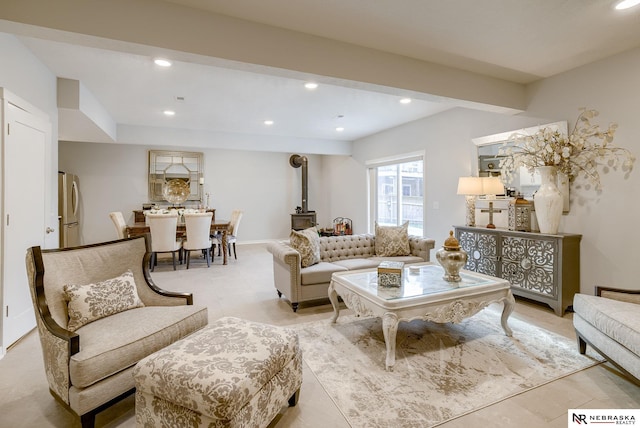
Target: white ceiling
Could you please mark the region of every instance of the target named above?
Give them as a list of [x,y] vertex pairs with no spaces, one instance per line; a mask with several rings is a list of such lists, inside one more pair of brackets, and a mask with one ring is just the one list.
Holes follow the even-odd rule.
[[[451,108],[444,104],[417,100],[407,105],[399,104],[401,97],[331,85],[321,85],[313,91],[304,88],[304,81],[233,69],[176,61],[169,69],[156,66],[149,56],[127,53],[24,37],[20,40],[57,76],[80,81],[99,101],[118,124],[257,134],[262,134],[349,141]],[[175,111],[175,116],[167,117],[162,113],[166,108]],[[273,126],[264,126],[264,120],[274,120]],[[346,128],[342,133],[335,130],[340,126]]]
[[[332,39],[524,84],[589,63],[640,45],[640,10],[614,11],[614,0],[398,0],[394,1],[372,0],[166,0],[171,3]],[[21,36],[23,42],[56,76],[80,80],[119,124],[350,141],[454,107],[454,100],[433,101],[415,100],[406,106],[399,103],[402,93],[389,94],[324,84],[314,91],[305,90],[304,81],[242,70],[178,61],[170,69],[161,69],[150,62],[148,56]],[[168,118],[161,114],[164,109],[176,110],[176,116]],[[276,123],[268,128],[261,122],[270,118]],[[344,126],[344,132],[336,132],[336,126]]]

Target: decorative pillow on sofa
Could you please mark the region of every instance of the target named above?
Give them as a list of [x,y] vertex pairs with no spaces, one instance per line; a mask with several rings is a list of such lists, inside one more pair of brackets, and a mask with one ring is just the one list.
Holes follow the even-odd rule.
[[304,268],[320,262],[320,243],[317,228],[313,227],[300,231],[291,230],[290,241],[292,247],[300,253],[301,257],[301,266]]
[[99,283],[82,285],[65,285],[63,289],[68,305],[69,322],[66,328],[72,332],[89,323],[108,316],[131,309],[144,306],[138,295],[132,271],[128,270],[116,278],[108,279]]
[[407,220],[402,226],[379,226],[376,222],[375,229],[375,250],[376,256],[388,257],[395,256],[405,256],[410,255],[410,247],[408,235],[408,227],[409,223]]

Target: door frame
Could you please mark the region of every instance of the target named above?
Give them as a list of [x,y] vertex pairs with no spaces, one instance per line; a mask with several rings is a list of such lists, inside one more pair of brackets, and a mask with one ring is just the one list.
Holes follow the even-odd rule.
[[[45,243],[45,231],[50,220],[51,201],[52,196],[49,187],[51,172],[51,160],[52,128],[49,116],[45,113],[1,86],[0,88],[0,121],[2,133],[0,140],[0,190],[1,194],[0,211],[0,219],[2,223],[0,227],[0,272],[0,307],[2,311],[0,319],[0,359],[4,356],[10,344],[5,342],[6,303],[5,299],[5,252],[6,238],[5,221],[8,209],[5,205],[5,146],[8,126],[7,113],[9,104],[30,115],[30,125],[44,133],[44,179],[43,222],[41,226],[42,234],[40,245],[44,247]],[[36,327],[35,318],[31,328]],[[57,229],[57,225],[51,227]]]

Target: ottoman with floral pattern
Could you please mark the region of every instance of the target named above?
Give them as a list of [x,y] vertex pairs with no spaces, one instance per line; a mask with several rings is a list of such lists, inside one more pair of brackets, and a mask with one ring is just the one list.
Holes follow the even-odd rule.
[[302,379],[302,356],[297,334],[293,330],[225,316],[199,331],[141,360],[134,369],[136,389],[135,406],[137,426],[152,427],[161,426],[192,427],[267,427],[285,405],[294,406],[297,402]]

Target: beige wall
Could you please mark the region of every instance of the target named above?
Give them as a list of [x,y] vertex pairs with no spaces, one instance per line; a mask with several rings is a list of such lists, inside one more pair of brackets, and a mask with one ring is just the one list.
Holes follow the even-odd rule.
[[[472,173],[475,153],[472,138],[560,120],[568,120],[570,129],[575,124],[579,106],[593,108],[601,112],[597,122],[606,127],[612,120],[620,123],[615,143],[631,150],[636,156],[640,155],[640,122],[638,118],[638,95],[640,91],[640,49],[636,49],[537,83],[528,87],[529,107],[526,113],[515,117],[459,109],[421,120],[354,142],[353,156],[361,165],[367,160],[422,149],[426,150],[425,178],[426,192],[425,205],[426,235],[436,239],[436,249],[441,245],[450,227],[464,222],[464,197],[456,195],[457,178]],[[640,185],[640,171],[634,171],[627,180],[621,173],[612,172],[603,176],[604,190],[601,194],[572,190],[570,214],[563,216],[560,231],[582,234],[581,257],[581,292],[592,293],[594,285],[607,285],[638,289],[636,278],[640,277],[640,264],[636,263],[634,244],[640,241],[640,229],[635,227],[640,200],[635,196]],[[365,180],[354,183],[354,193],[366,193]],[[341,181],[341,177],[333,177],[334,181]],[[345,205],[353,203],[345,199]],[[437,201],[439,208],[433,208]]]
[[[245,210],[238,239],[243,242],[261,241],[288,237],[290,229],[290,216],[301,203],[301,170],[293,168],[288,164],[290,154],[252,151],[191,149],[183,145],[172,148],[180,150],[200,151],[204,153],[204,191],[211,194],[211,206],[216,209],[216,219],[229,219],[232,210],[237,208]],[[107,214],[112,211],[122,211],[128,223],[133,222],[132,210],[141,209],[143,203],[148,202],[147,179],[148,149],[172,149],[166,147],[139,146],[135,145],[60,142],[59,156],[61,169],[80,176],[80,217],[83,243],[88,244],[117,238],[116,232]],[[330,215],[324,208],[323,156],[309,155],[309,209],[318,211],[318,220],[324,225]]]

